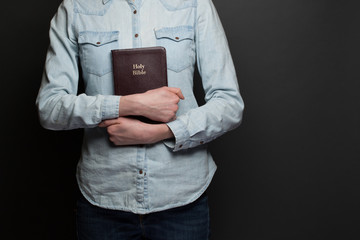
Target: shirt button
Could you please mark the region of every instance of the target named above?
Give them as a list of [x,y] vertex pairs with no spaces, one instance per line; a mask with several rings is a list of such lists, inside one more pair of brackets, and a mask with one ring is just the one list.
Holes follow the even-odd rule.
[[133,13],[136,14],[137,14],[137,10],[134,10]]
[[200,144],[204,144],[204,141],[201,141]]
[[183,147],[182,143],[180,146],[179,144],[179,148],[182,148]]
[[139,35],[140,34],[135,34],[135,38],[137,38]]
[[139,174],[142,175],[143,174],[143,170],[139,170]]

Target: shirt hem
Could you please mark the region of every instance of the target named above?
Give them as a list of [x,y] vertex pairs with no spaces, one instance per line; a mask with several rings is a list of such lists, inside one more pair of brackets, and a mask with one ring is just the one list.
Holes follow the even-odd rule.
[[215,166],[210,173],[208,179],[203,187],[192,197],[188,200],[184,202],[180,202],[175,204],[166,205],[165,207],[160,207],[149,209],[144,210],[131,208],[121,207],[111,207],[103,205],[100,204],[92,200],[83,189],[78,178],[78,176],[76,176],[78,186],[81,193],[85,199],[95,206],[106,209],[123,211],[127,212],[131,212],[135,214],[148,214],[167,210],[171,209],[188,205],[197,200],[207,189],[212,181],[213,178],[217,169],[217,168],[216,164]]

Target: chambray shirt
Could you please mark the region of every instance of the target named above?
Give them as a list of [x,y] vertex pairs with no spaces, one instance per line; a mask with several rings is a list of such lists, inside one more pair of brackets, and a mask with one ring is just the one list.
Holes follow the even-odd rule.
[[[36,102],[42,127],[53,130],[65,130],[84,128],[84,134],[81,157],[77,167],[77,181],[82,194],[93,204],[104,208],[128,211],[141,214],[164,210],[188,204],[195,200],[206,190],[216,170],[216,165],[206,147],[207,143],[238,126],[241,122],[244,105],[238,87],[237,78],[225,35],[219,18],[211,0],[64,0],[52,20],[50,27],[50,44],[47,55],[42,81]],[[176,138],[149,145],[117,146],[109,141],[107,129],[97,127],[101,121],[118,117],[120,96],[115,96],[114,91],[111,58],[111,49],[147,47],[162,46],[167,50],[168,86],[181,88],[186,100],[180,100],[176,120],[167,123]],[[193,77],[196,61],[205,93],[206,104],[199,107],[193,93]],[[84,81],[85,93],[78,94],[79,71]]]

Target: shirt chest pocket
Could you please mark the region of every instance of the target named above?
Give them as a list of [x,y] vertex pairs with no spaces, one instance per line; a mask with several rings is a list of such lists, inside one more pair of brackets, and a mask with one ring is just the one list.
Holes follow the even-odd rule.
[[94,74],[98,76],[102,76],[112,71],[111,50],[118,48],[119,44],[118,42],[119,36],[119,31],[105,32],[98,32],[86,31],[84,32],[80,32],[78,40],[80,50],[79,51],[80,56],[80,60],[83,71],[88,72],[86,73]]
[[165,47],[167,56],[167,63],[168,69],[179,72],[189,67],[194,63],[195,59],[195,51],[194,34],[194,30],[192,26],[179,26],[175,27],[166,27],[153,30],[155,31],[156,41],[157,45]]

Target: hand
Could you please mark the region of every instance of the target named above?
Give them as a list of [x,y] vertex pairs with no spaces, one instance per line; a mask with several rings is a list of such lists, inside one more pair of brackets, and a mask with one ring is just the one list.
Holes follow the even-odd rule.
[[135,115],[140,115],[156,121],[165,122],[173,121],[176,117],[176,113],[178,109],[178,104],[180,100],[185,98],[179,88],[169,87],[163,87],[158,89],[150,90],[141,94],[137,94],[125,96],[122,96],[120,103],[120,108],[119,110],[120,116]]
[[174,137],[171,131],[166,124],[147,124],[135,119],[122,117],[116,119],[106,120],[100,123],[98,127],[107,127],[108,132],[110,141],[117,145],[125,145],[146,144],[150,144],[158,142],[164,139]]

